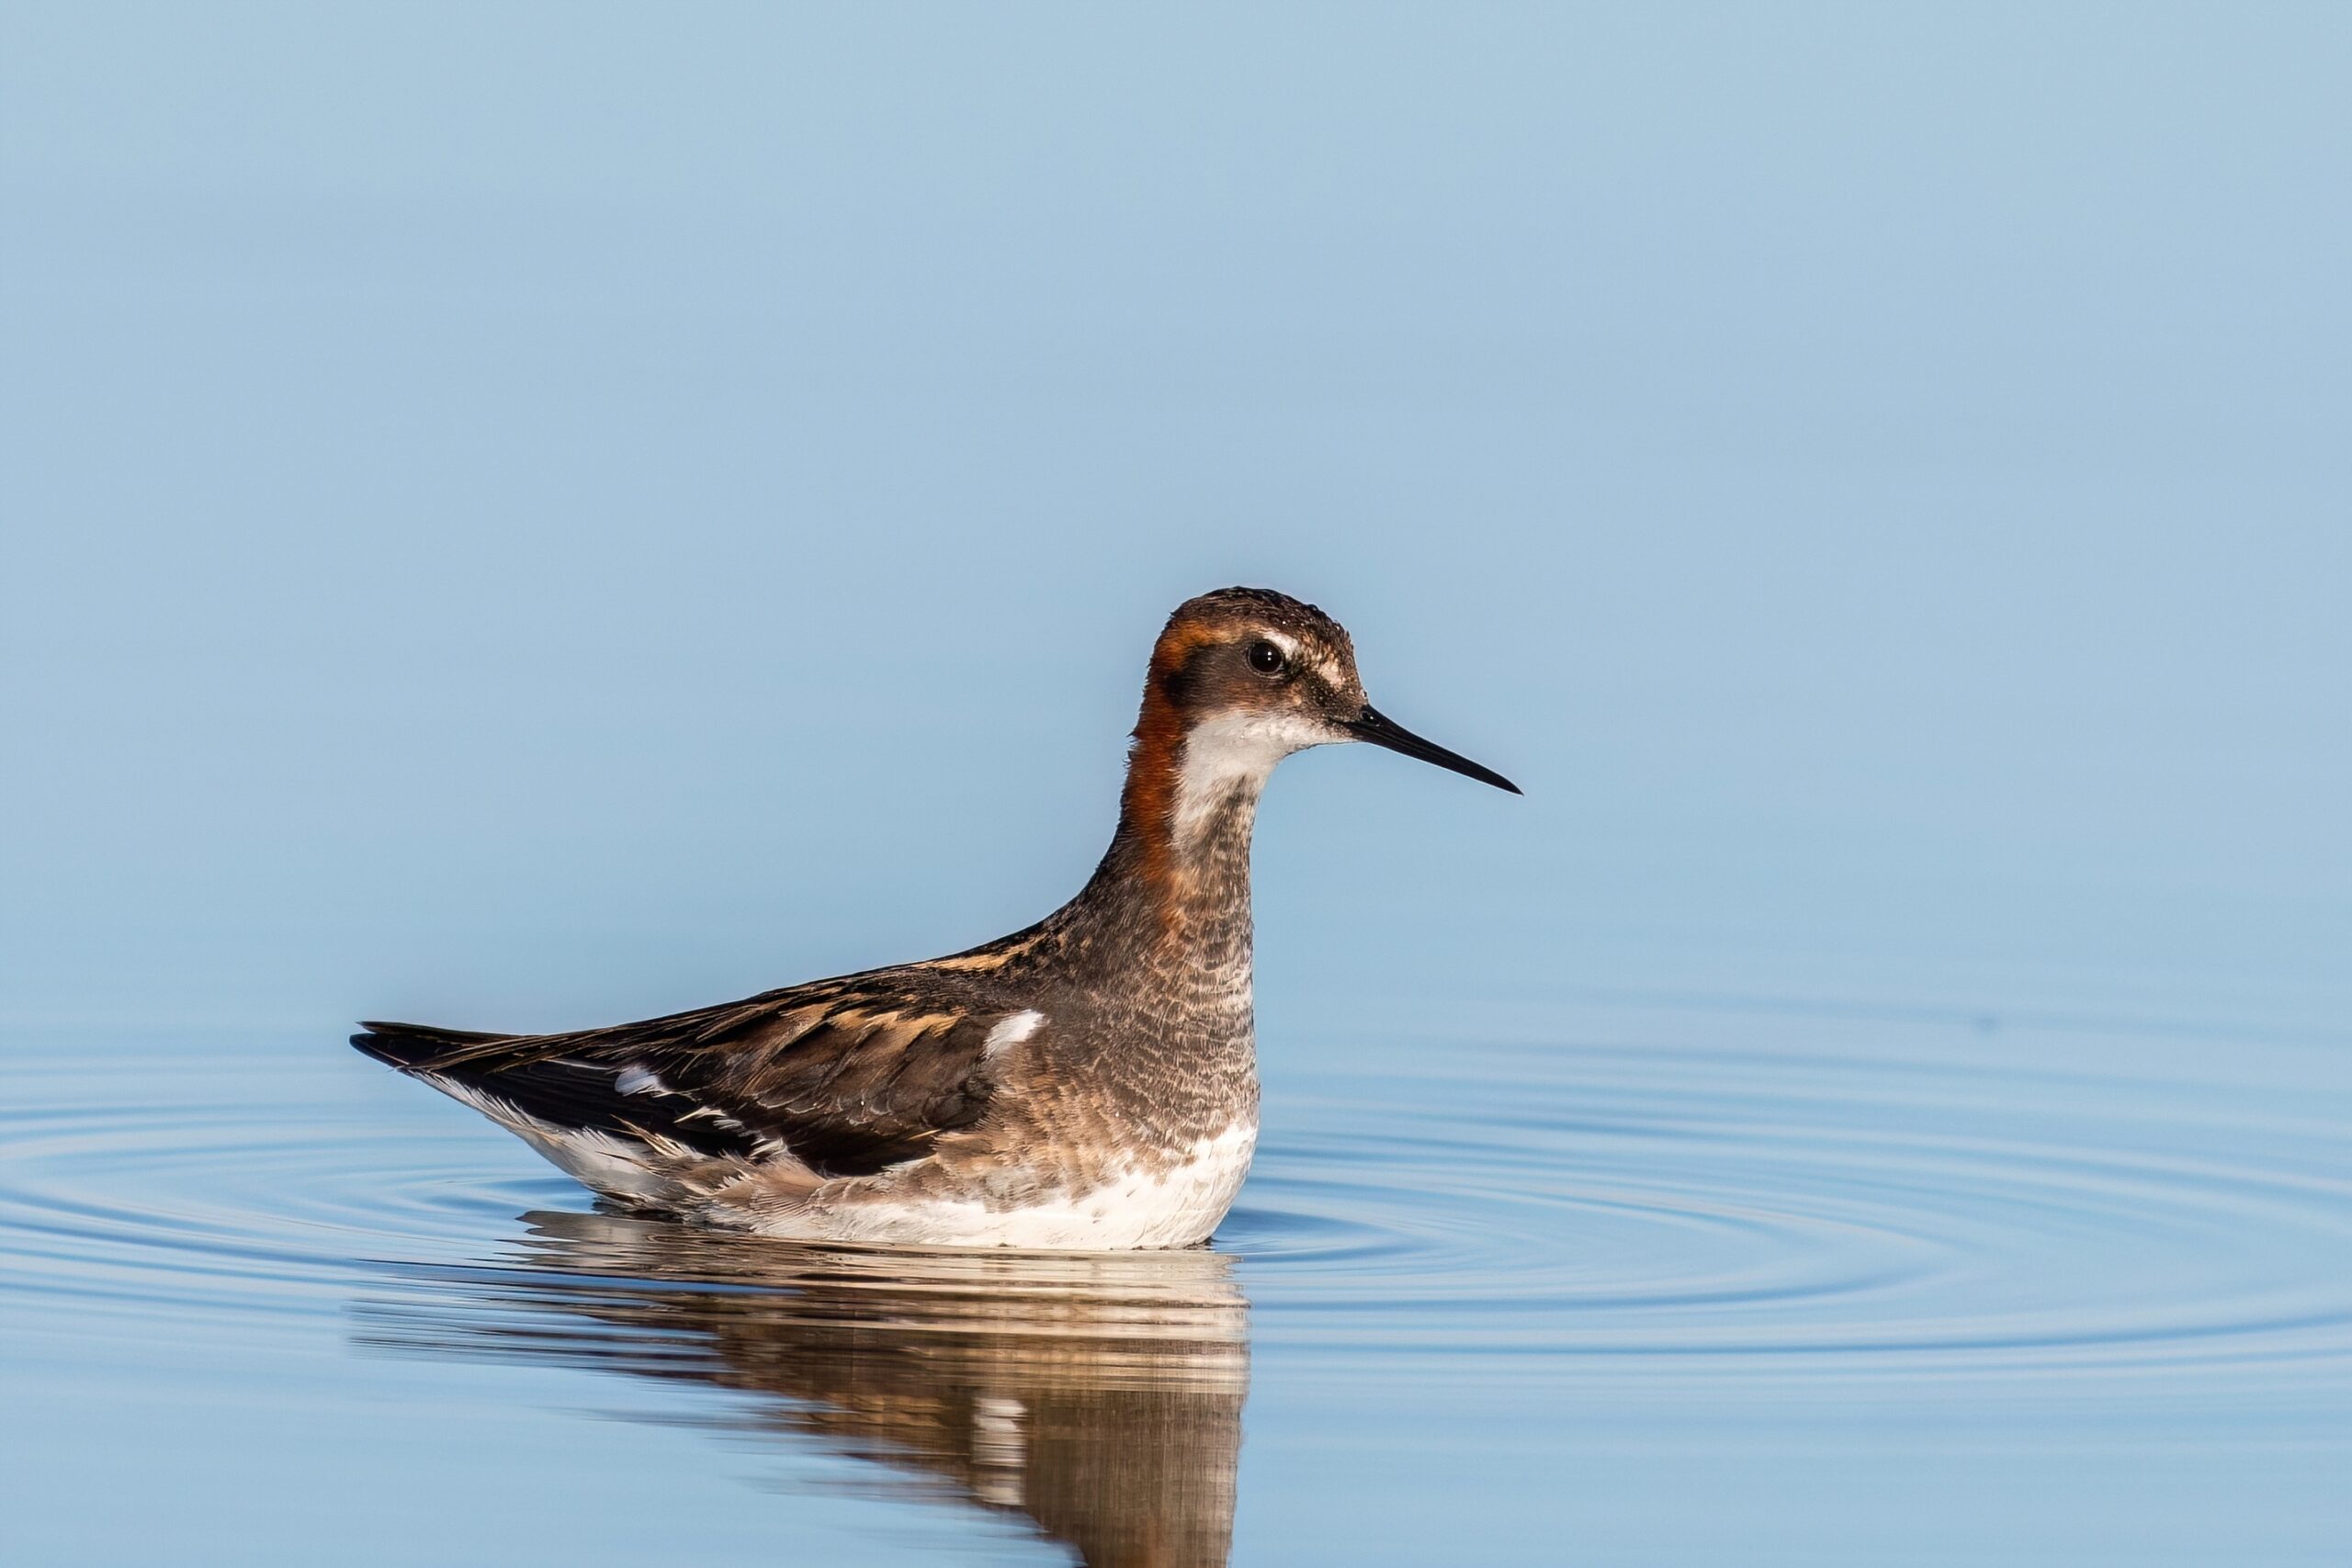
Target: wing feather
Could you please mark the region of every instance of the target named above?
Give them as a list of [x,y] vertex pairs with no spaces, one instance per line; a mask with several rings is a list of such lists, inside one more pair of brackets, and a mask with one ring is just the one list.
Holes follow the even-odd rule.
[[536,1036],[461,1035],[407,1025],[370,1024],[356,1043],[407,1070],[458,1084],[560,1126],[641,1131],[710,1156],[741,1158],[779,1149],[823,1177],[865,1174],[922,1156],[940,1134],[978,1122],[998,1089],[986,1042],[996,1024],[1023,1010],[989,998],[974,976],[916,966],[798,987],[707,1009],[603,1029]]

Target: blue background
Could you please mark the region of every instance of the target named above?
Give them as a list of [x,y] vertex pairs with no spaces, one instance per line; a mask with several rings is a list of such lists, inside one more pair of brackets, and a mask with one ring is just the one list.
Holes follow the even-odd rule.
[[[1618,1002],[2097,1023],[2109,1032],[2053,1068],[2137,1069],[2150,1039],[2224,1076],[2237,1039],[2320,1042],[2296,1069],[2340,1100],[2352,968],[2352,8],[2322,5],[949,6],[1,5],[0,40],[0,1021],[129,1084],[141,1030],[276,1039],[290,1107],[343,1094],[458,1171],[530,1156],[340,1052],[358,1016],[536,1030],[612,1021],[975,942],[1031,920],[1076,890],[1106,840],[1148,640],[1177,601],[1238,581],[1313,598],[1351,627],[1375,702],[1526,786],[1520,801],[1363,748],[1295,760],[1270,791],[1259,840],[1260,1002],[1270,1088],[1345,1077],[1361,1029],[1414,1037]],[[642,1429],[574,1419],[601,1384],[479,1384],[470,1367],[349,1365],[336,1294],[300,1360],[256,1338],[192,1373],[175,1337],[59,1354],[41,1422],[0,1445],[40,1471],[49,1540],[112,1518],[127,1561],[160,1536],[113,1504],[126,1452],[155,1506],[240,1540],[253,1498],[311,1499],[315,1544],[379,1473],[420,1478],[461,1540],[658,1553],[683,1513],[748,1557],[842,1500],[775,1506],[696,1440],[669,1460],[701,1510],[647,1511],[610,1479],[655,1461]],[[2080,1389],[2053,1450],[1928,1412],[1874,1469],[1881,1395],[1855,1395],[1834,1462],[1711,1415],[1651,1468],[1604,1403],[1570,1441],[1587,1538],[1645,1561],[1777,1541],[1803,1561],[1839,1525],[1869,1558],[1905,1552],[1932,1506],[1951,1554],[2201,1551],[2258,1517],[2321,1562],[2341,1544],[2338,1371],[2277,1427],[2186,1400],[2159,1457]],[[1484,1516],[1548,1544],[1564,1417],[1551,1393],[1463,1396],[1466,1437],[1386,1431],[1376,1382],[1346,1397],[1285,1377],[1278,1346],[1252,1393],[1243,1555],[1310,1553],[1340,1519],[1426,1556]],[[1453,1454],[1448,1497],[1413,1498],[1425,1449]],[[134,1448],[104,1390],[147,1384]],[[458,1409],[492,1462],[443,1450]],[[2341,1176],[2340,1129],[2309,1169]]]
[[2134,985],[2193,971],[2265,997],[2343,977],[2352,923],[2352,17],[2337,6],[2007,6],[1083,8],[11,6],[0,14],[6,675],[9,989],[35,1012],[191,1008],[320,1019],[424,1007],[518,1026],[583,1021],[984,939],[1058,902],[1101,847],[1148,637],[1178,599],[1236,580],[1312,597],[1353,627],[1376,701],[1526,784],[1518,804],[1383,756],[1317,754],[1285,771],[1262,834],[1265,927],[1353,980],[1486,985],[1533,968],[1597,984],[1725,948],[1811,962],[2095,968]]

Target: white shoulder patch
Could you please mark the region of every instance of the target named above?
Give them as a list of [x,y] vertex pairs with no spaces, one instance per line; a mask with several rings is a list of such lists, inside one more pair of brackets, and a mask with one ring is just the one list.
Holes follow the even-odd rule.
[[1035,1010],[1027,1010],[1002,1019],[990,1030],[984,1042],[983,1050],[984,1059],[993,1059],[1010,1048],[1029,1039],[1045,1021],[1045,1015]]

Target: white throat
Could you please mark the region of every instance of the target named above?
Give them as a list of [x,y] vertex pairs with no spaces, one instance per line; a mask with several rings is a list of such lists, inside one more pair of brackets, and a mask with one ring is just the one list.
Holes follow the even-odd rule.
[[1194,838],[1220,808],[1238,798],[1252,805],[1276,765],[1293,752],[1339,739],[1324,726],[1299,715],[1282,713],[1225,714],[1203,721],[1190,729],[1184,742],[1177,782],[1172,821],[1180,842]]

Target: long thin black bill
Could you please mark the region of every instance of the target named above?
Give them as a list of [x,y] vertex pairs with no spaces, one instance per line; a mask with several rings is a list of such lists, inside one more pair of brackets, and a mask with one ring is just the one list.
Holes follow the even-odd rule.
[[1505,777],[1468,759],[1418,736],[1393,722],[1367,704],[1359,717],[1346,727],[1355,738],[1439,766],[1517,795],[1524,793]]

